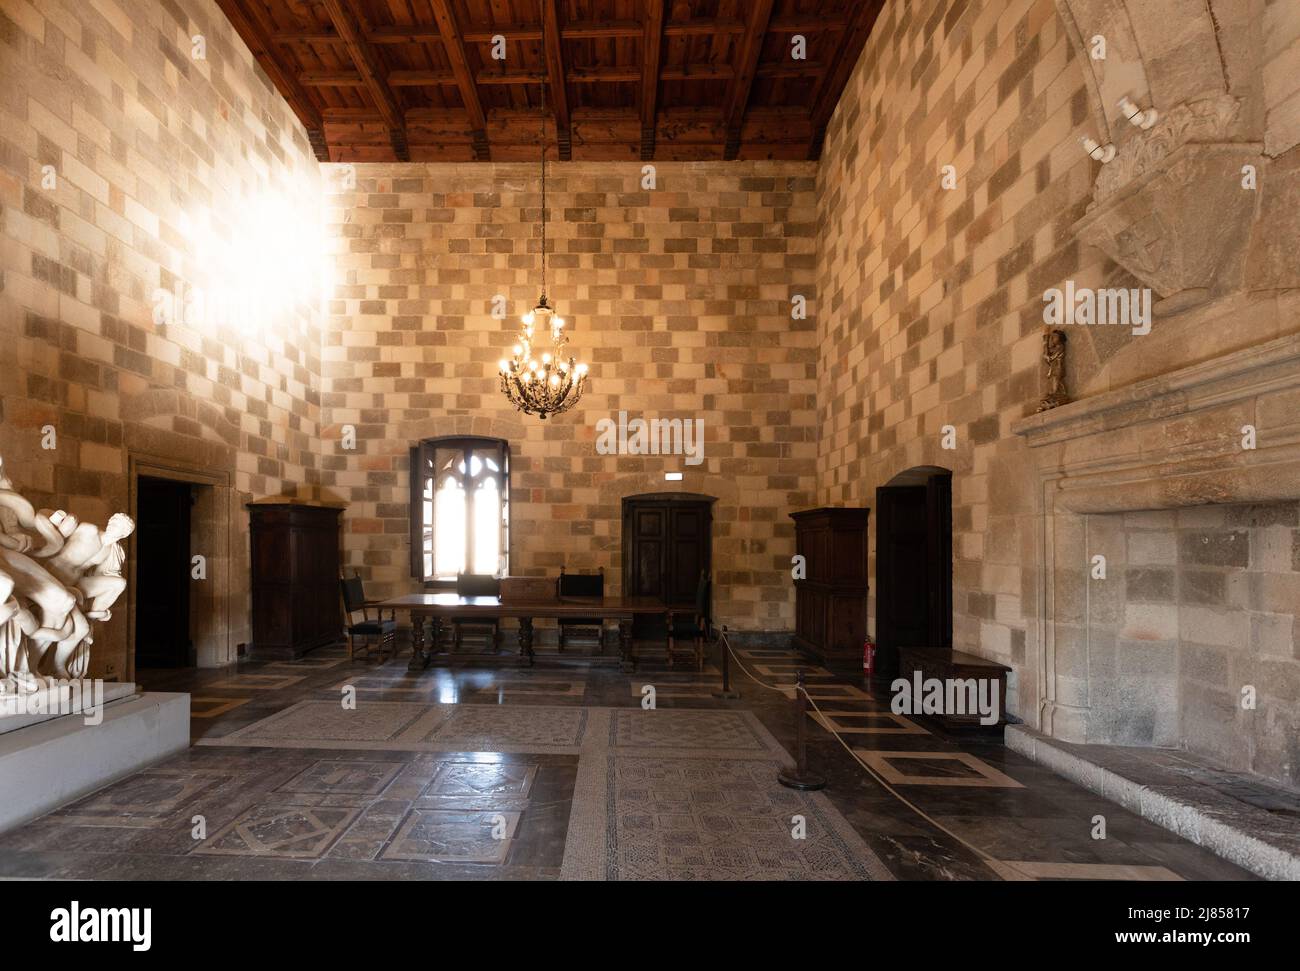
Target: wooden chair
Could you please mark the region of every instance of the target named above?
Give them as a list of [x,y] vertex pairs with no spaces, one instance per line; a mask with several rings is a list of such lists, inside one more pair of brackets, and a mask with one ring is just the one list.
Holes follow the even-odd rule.
[[694,645],[694,651],[697,667],[702,671],[704,660],[704,641],[711,636],[711,580],[707,572],[702,571],[698,582],[693,615],[674,612],[667,633],[667,642],[668,664],[672,665],[677,638],[692,638]]
[[[562,600],[566,598],[604,598],[604,570],[602,566],[597,574],[565,574],[563,566],[557,581],[557,598]],[[597,652],[603,650],[603,619],[599,617],[575,617],[558,619],[558,651],[563,652],[567,641],[575,636],[586,641],[594,641]]]
[[[377,619],[371,620],[368,613],[372,603],[366,599],[362,581],[359,575],[340,578],[340,585],[346,612],[349,660],[354,660],[356,641],[360,638],[368,658],[376,647],[382,653],[387,648],[392,656],[396,651],[396,629],[395,610],[390,609],[390,618],[383,619],[383,608],[377,608]],[[353,614],[361,611],[363,619],[360,623],[353,623]]]
[[[496,651],[499,628],[499,618],[468,618],[453,620],[452,627],[453,650],[459,650],[465,638],[481,641],[487,650]],[[500,597],[500,582],[498,578],[487,575],[461,574],[457,576],[456,591],[460,597]]]

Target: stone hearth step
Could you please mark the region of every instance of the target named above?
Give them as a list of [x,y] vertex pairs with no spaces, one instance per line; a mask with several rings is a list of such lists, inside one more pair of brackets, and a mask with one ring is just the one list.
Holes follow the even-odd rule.
[[1096,793],[1264,878],[1278,880],[1300,880],[1300,795],[1271,785],[1247,774],[1229,771],[1194,754],[1168,749],[1073,744],[1051,739],[1021,724],[1006,727],[1005,738],[1008,747]]

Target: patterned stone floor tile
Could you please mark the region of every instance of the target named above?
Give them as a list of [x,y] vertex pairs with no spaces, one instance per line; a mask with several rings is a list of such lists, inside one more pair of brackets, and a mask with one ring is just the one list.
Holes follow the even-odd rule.
[[214,689],[269,691],[284,689],[304,681],[305,675],[242,673],[234,676],[209,682],[203,687]]
[[145,770],[111,785],[56,811],[53,815],[69,822],[79,822],[102,826],[133,827],[152,827],[186,808],[233,779],[232,775],[221,773],[183,773],[161,768]]
[[966,787],[1024,788],[1020,783],[974,756],[965,752],[875,751],[855,749],[858,755],[890,784]]
[[196,847],[192,852],[202,855],[256,856],[295,859],[318,859],[360,814],[356,809],[269,804],[261,804],[252,807]]
[[609,744],[620,749],[672,750],[695,753],[705,751],[760,755],[773,755],[767,732],[745,711],[708,711],[677,709],[627,709],[614,711],[610,726]]
[[519,825],[520,813],[516,812],[414,809],[410,814],[389,845],[382,852],[381,859],[450,863],[504,864],[510,851],[512,839]]
[[888,711],[874,712],[859,712],[835,710],[824,710],[820,712],[810,710],[807,715],[824,728],[840,735],[882,734],[887,735],[928,735],[926,729],[904,717]]
[[776,763],[761,760],[651,758],[610,755],[583,760],[563,873],[574,879],[651,880],[845,880],[890,879],[886,868],[821,794],[792,791],[776,782]]
[[192,695],[190,701],[190,712],[191,718],[216,718],[249,702],[251,698],[231,698],[209,697],[198,695]]
[[342,793],[364,795],[378,795],[386,788],[403,768],[403,763],[354,761],[332,761],[322,760],[316,762],[292,779],[278,787],[277,792],[292,793]]

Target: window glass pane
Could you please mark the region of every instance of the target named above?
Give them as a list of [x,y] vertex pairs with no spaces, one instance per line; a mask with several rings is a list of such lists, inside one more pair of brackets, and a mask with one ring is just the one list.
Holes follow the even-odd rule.
[[501,509],[500,494],[494,478],[485,478],[474,491],[474,573],[497,575],[501,567],[500,520]]
[[424,580],[453,580],[458,573],[471,572],[502,576],[508,572],[508,450],[489,440],[473,438],[447,439],[426,442],[420,447],[424,472],[419,479],[419,496],[413,496],[411,533],[417,571],[422,569]]
[[453,578],[465,570],[465,545],[467,524],[465,520],[465,496],[459,480],[451,475],[442,480],[437,491],[435,503],[434,538],[435,546],[435,573],[438,578]]

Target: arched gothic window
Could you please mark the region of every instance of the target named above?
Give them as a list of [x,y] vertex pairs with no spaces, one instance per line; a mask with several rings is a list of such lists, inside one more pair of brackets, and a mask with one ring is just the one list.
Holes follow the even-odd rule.
[[505,576],[508,572],[509,500],[509,444],[501,439],[476,437],[426,438],[411,449],[411,567],[413,576],[430,585],[452,585],[459,573]]

